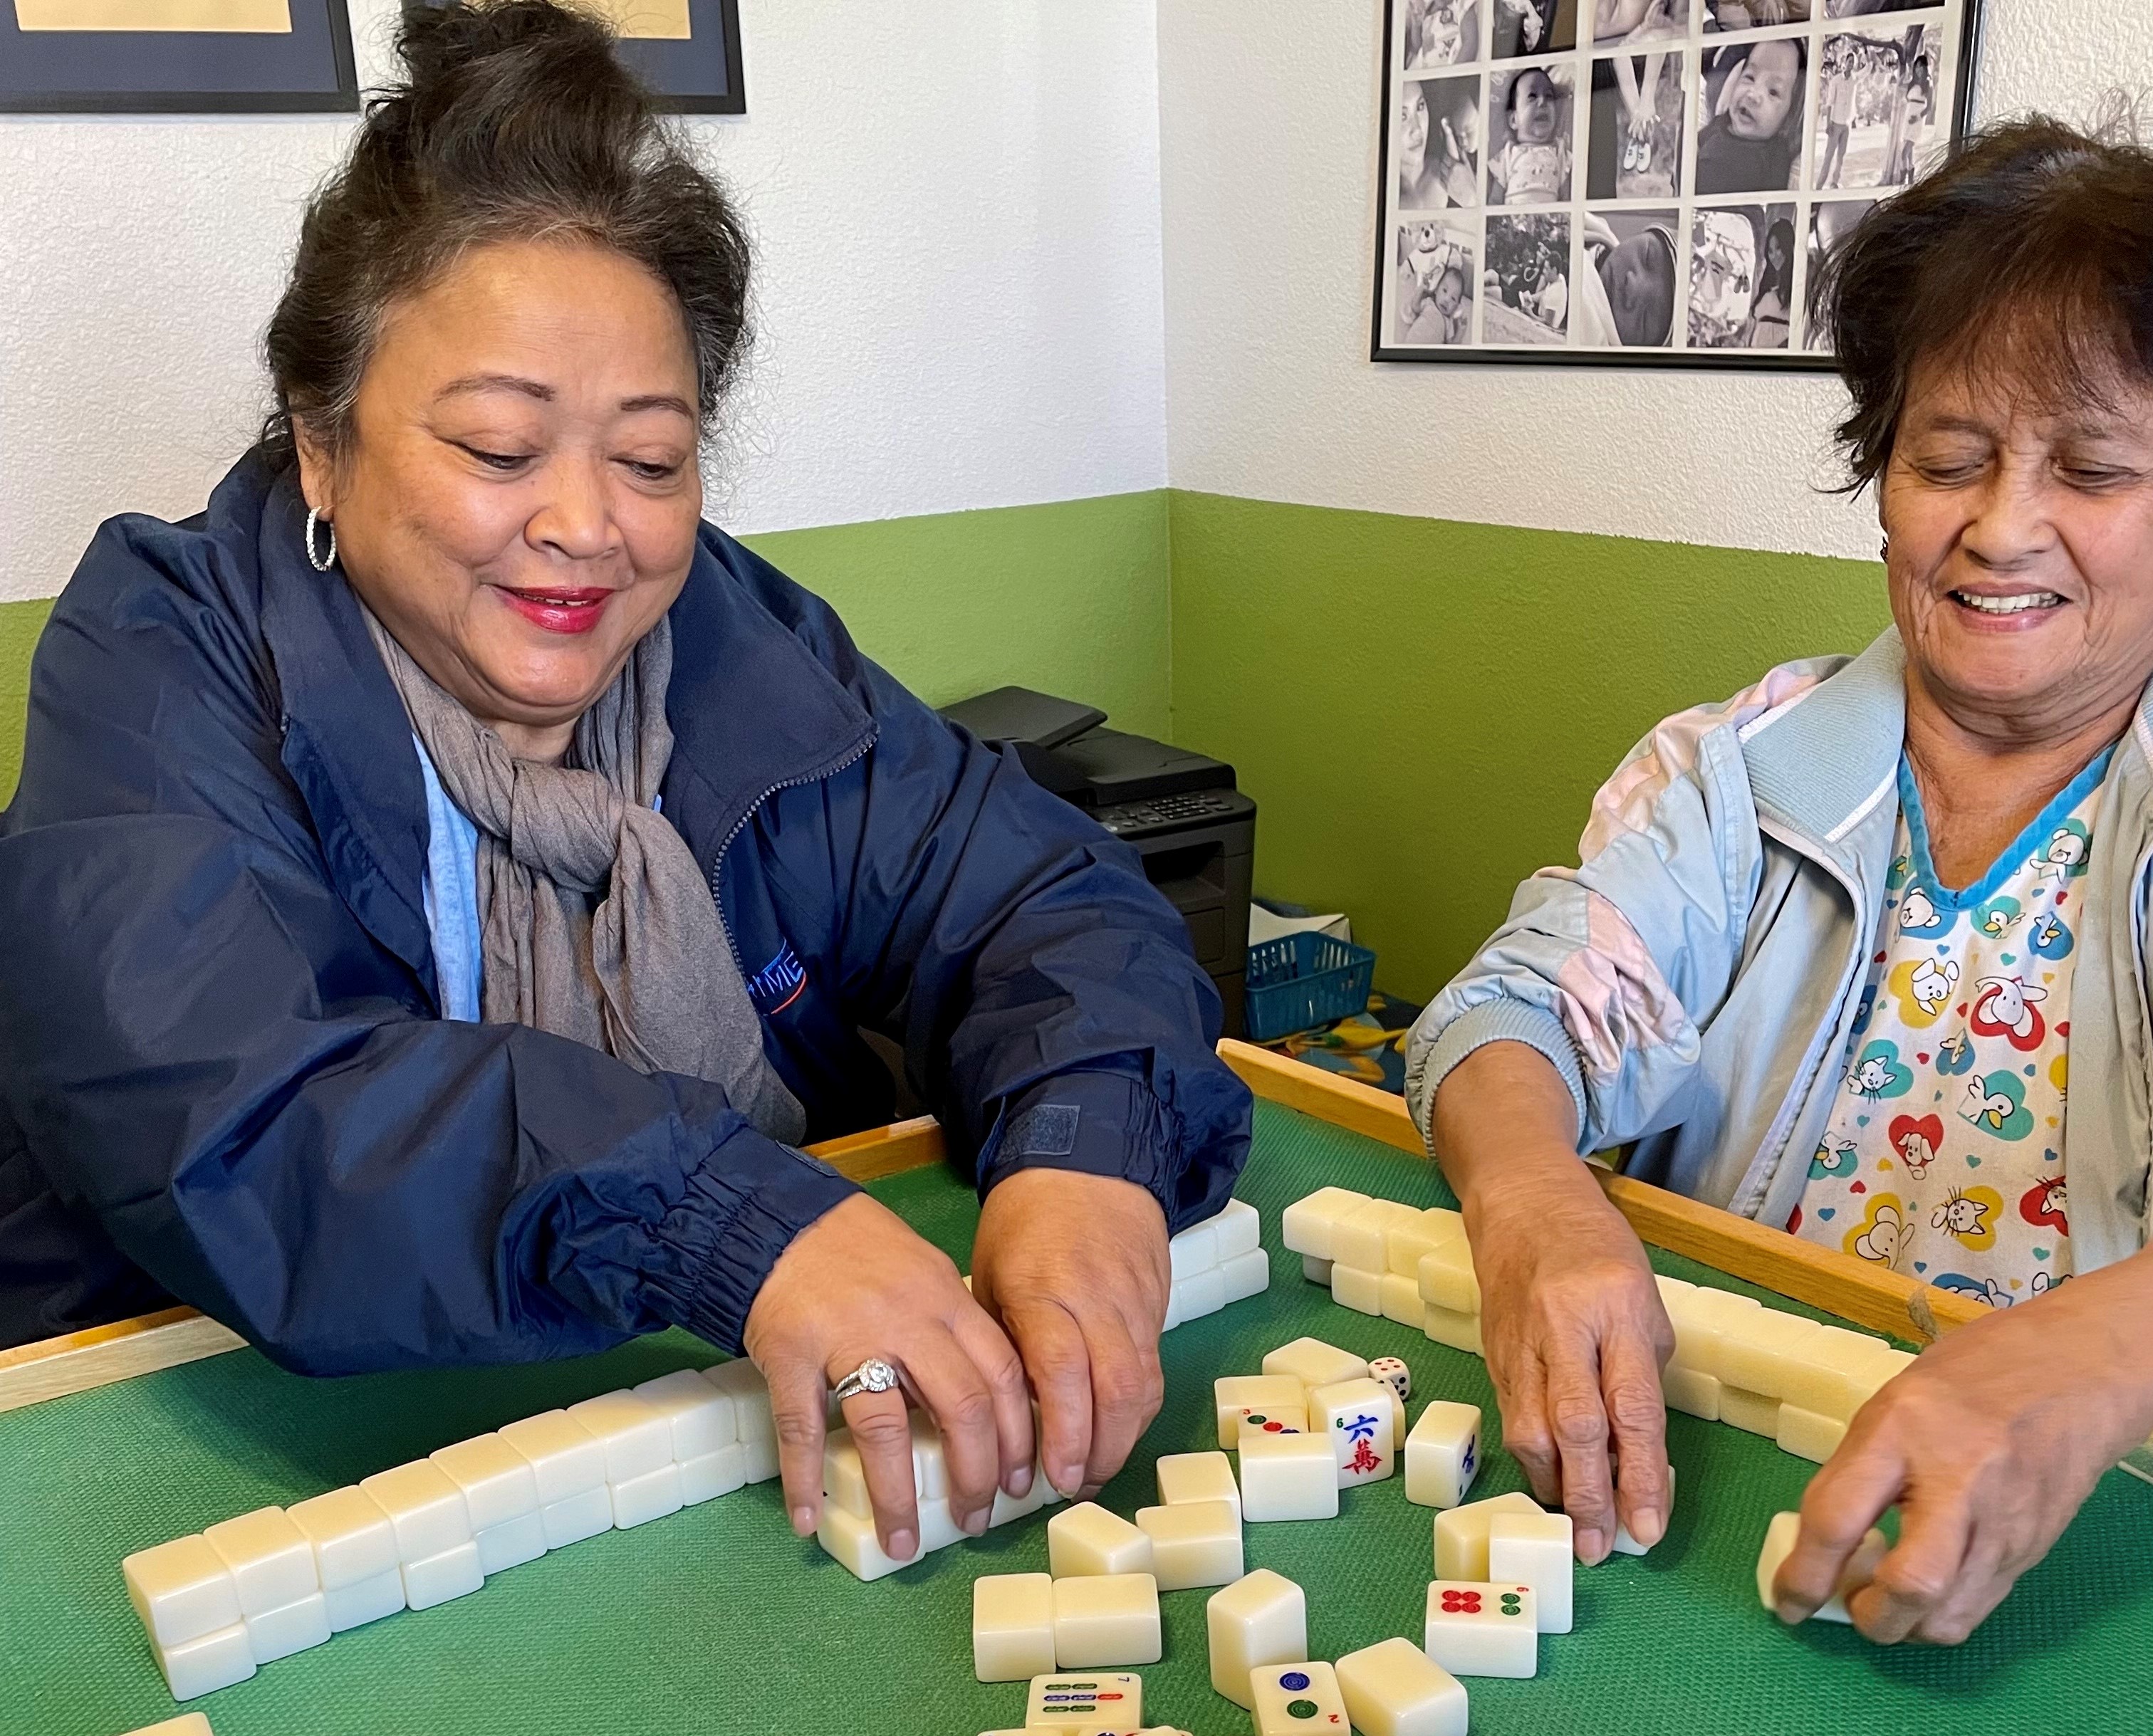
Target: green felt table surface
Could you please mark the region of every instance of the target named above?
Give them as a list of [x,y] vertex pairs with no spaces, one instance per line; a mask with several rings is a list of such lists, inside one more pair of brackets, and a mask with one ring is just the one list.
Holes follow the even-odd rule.
[[[1044,1512],[867,1586],[788,1531],[774,1481],[625,1532],[609,1533],[500,1575],[471,1596],[348,1632],[196,1703],[220,1735],[656,1736],[719,1732],[793,1736],[964,1736],[1021,1723],[1023,1687],[972,1679],[969,1631],[971,1581],[980,1573],[1045,1571]],[[2153,1729],[2153,1490],[2110,1473],[2056,1550],[1967,1645],[1952,1651],[1875,1648],[1842,1626],[1784,1630],[1757,1604],[1753,1564],[1769,1515],[1794,1505],[1814,1467],[1733,1428],[1674,1415],[1668,1434],[1681,1493],[1668,1537],[1651,1554],[1579,1572],[1575,1632],[1543,1637],[1536,1680],[1468,1680],[1475,1733],[1676,1732],[1748,1736]],[[526,1414],[714,1357],[677,1333],[555,1365],[305,1381],[243,1351],[0,1415],[0,1732],[106,1736],[176,1714],[120,1586],[123,1555],[267,1503],[291,1503]],[[1214,1446],[1213,1378],[1256,1370],[1265,1350],[1303,1333],[1409,1363],[1415,1397],[1463,1398],[1494,1412],[1482,1363],[1397,1325],[1337,1307],[1276,1242],[1279,1211],[1325,1181],[1420,1204],[1450,1203],[1433,1170],[1407,1155],[1294,1112],[1261,1104],[1243,1195],[1262,1211],[1272,1289],[1168,1335],[1166,1406],[1103,1502],[1124,1515],[1154,1501],[1153,1457]],[[1306,1588],[1312,1652],[1326,1659],[1398,1634],[1418,1640],[1432,1563],[1431,1510],[1407,1504],[1397,1477],[1344,1493],[1336,1520],[1246,1526],[1247,1566],[1274,1568]],[[1249,1730],[1249,1715],[1209,1688],[1204,1591],[1164,1595],[1165,1657],[1143,1669],[1147,1716],[1209,1736]],[[975,1212],[967,1189],[934,1167],[888,1179],[873,1190],[963,1264]],[[1491,1449],[1475,1497],[1522,1486],[1515,1463]],[[1747,1288],[1692,1261],[1654,1255],[1673,1276]]]

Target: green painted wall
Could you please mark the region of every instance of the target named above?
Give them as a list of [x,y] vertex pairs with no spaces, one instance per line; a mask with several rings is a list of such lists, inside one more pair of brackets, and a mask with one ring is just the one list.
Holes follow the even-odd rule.
[[1377,984],[1418,999],[1438,989],[1500,920],[1518,880],[1547,862],[1572,862],[1591,794],[1633,742],[1668,711],[1733,692],[1785,658],[1860,647],[1886,623],[1881,570],[1872,565],[1273,504],[1174,490],[1171,495],[1173,734],[1178,744],[1230,759],[1260,808],[1255,872],[1259,892],[1352,916],[1356,937],[1378,952]]
[[[1163,736],[1169,725],[1168,500],[1162,490],[1083,500],[787,531],[747,538],[758,551],[833,604],[863,648],[930,702],[939,705],[1005,683],[1026,685],[1085,700],[1107,711],[1119,728]],[[0,805],[12,794],[18,778],[30,655],[51,604],[43,601],[0,605]]]
[[48,600],[0,603],[0,805],[13,795],[18,775],[31,653],[52,606]]
[[746,538],[757,551],[832,603],[864,649],[931,703],[940,705],[1001,684],[1023,685],[1086,702],[1107,712],[1117,728],[1163,737],[1169,727],[1168,492],[1157,490],[1090,500],[796,530]]

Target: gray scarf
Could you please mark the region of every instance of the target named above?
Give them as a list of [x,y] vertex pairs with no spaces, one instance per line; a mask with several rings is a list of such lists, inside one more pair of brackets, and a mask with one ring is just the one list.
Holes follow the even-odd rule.
[[429,677],[361,603],[369,629],[446,794],[478,829],[477,880],[483,961],[482,1015],[488,1023],[516,1023],[573,1038],[648,1073],[664,1071],[695,1076],[723,1087],[731,1104],[770,1138],[797,1145],[806,1127],[802,1107],[766,1060],[759,1023],[709,886],[680,835],[654,807],[674,746],[664,710],[671,666],[669,623],[663,618],[638,644],[616,681],[578,721],[566,763],[557,767],[514,758],[502,742]]

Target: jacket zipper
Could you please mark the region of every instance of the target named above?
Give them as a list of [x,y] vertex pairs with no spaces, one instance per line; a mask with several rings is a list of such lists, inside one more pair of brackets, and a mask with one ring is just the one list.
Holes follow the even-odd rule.
[[[1829,1044],[1838,1038],[1840,1021],[1835,1019],[1822,1028],[1812,1041],[1788,1094],[1778,1112],[1729,1210],[1751,1218],[1769,1195],[1770,1179],[1777,1175],[1794,1123],[1808,1099]],[[1846,893],[1854,909],[1856,932],[1851,957],[1835,1004],[1843,1010],[1869,952],[1869,937],[1860,931],[1865,906],[1858,889],[1836,864],[1809,849],[1805,840],[1759,816],[1759,830],[1830,874]],[[1760,1178],[1758,1166],[1769,1157],[1769,1172]]]
[[[2130,916],[2132,969],[2141,1021],[2142,1041],[2153,1048],[2153,1000],[2149,1000],[2145,969],[2145,908],[2149,868],[2153,868],[2153,846],[2141,850],[2134,871]],[[2149,1185],[2145,1203],[2141,1206],[2140,1228],[2142,1236],[2153,1227],[2153,1185]]]
[[720,894],[720,879],[723,859],[730,847],[762,805],[779,792],[832,778],[866,755],[878,739],[878,730],[871,728],[865,737],[841,758],[814,771],[770,784],[745,809],[715,853],[707,880],[720,925],[744,985],[751,981],[725,915]]

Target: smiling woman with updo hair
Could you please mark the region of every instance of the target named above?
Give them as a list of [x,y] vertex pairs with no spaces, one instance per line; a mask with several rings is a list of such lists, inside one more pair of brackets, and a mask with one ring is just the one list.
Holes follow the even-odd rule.
[[[0,840],[0,1346],[186,1300],[308,1373],[577,1355],[670,1325],[751,1354],[770,1382],[793,1523],[817,1522],[826,1393],[841,1384],[886,1549],[903,1559],[918,1545],[907,1397],[940,1424],[954,1520],[976,1534],[998,1490],[1093,1488],[1117,1470],[1158,1405],[1169,1232],[1223,1208],[1247,1147],[1248,1095],[1214,1054],[1221,1010],[1178,919],[1123,847],[862,657],[831,610],[701,518],[700,458],[746,348],[750,248],[738,213],[584,16],[535,0],[411,13],[400,43],[406,81],[372,99],[348,159],[312,203],[266,344],[277,404],[263,438],[186,522],[122,516],[102,528],[54,610],[34,662],[24,772]],[[798,1146],[891,1119],[893,1085],[862,1030],[893,1039],[984,1195],[969,1292],[950,1259]]]

